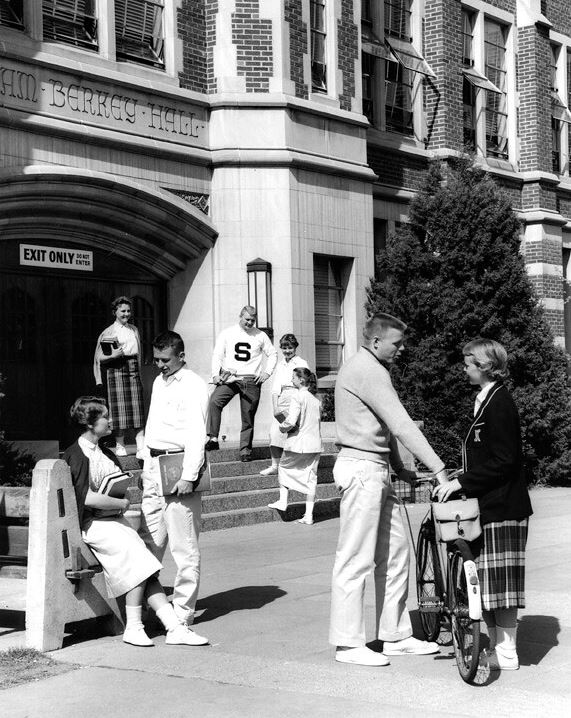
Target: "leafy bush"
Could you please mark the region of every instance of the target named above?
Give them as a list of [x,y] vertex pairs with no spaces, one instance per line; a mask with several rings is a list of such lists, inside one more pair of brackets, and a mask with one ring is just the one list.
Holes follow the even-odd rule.
[[406,351],[393,370],[394,381],[412,417],[425,420],[427,438],[449,466],[461,464],[461,445],[472,413],[474,394],[463,374],[461,346],[477,336],[495,339],[505,345],[509,355],[509,384],[521,416],[525,458],[531,478],[551,483],[569,482],[571,463],[571,390],[566,353],[554,344],[553,336],[526,272],[520,249],[520,225],[506,195],[488,175],[464,158],[453,167],[431,166],[424,188],[411,203],[409,222],[388,239],[387,248],[377,258],[380,279],[372,281],[368,290],[367,311],[385,311],[404,319],[409,326]]

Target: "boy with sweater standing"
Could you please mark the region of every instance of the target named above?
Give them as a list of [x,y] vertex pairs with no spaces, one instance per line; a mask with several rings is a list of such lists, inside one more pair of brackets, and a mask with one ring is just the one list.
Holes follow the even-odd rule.
[[242,461],[250,461],[254,428],[254,419],[259,402],[262,383],[267,380],[274,370],[277,362],[277,352],[267,335],[255,326],[257,314],[255,307],[245,305],[241,311],[238,324],[222,331],[217,339],[213,353],[212,364],[212,381],[216,386],[210,398],[209,409],[207,450],[219,449],[218,437],[220,429],[222,410],[236,394],[240,394],[241,416],[240,453]]
[[[447,480],[444,465],[403,407],[392,384],[388,368],[403,351],[405,323],[387,314],[378,313],[365,322],[364,345],[340,369],[335,388],[337,443],[340,449],[334,470],[335,482],[341,493],[340,530],[332,581],[330,642],[337,647],[335,657],[338,662],[375,666],[388,665],[387,655],[423,655],[438,652],[438,644],[413,639],[411,622],[406,606],[408,592],[409,546],[389,472],[389,461],[400,479],[413,483],[415,474],[404,468],[397,449],[396,438],[442,481]],[[377,637],[384,642],[382,654],[366,647],[363,602],[366,576],[374,570],[376,602]]]

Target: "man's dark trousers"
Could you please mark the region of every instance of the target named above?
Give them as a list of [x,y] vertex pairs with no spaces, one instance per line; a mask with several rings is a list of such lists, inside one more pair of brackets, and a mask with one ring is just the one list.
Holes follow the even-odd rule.
[[260,398],[261,387],[253,378],[240,380],[226,384],[218,384],[210,397],[209,406],[209,416],[207,428],[207,435],[214,437],[219,437],[222,410],[236,394],[240,394],[241,419],[242,423],[240,438],[240,455],[250,455],[252,447],[254,428],[254,420]]

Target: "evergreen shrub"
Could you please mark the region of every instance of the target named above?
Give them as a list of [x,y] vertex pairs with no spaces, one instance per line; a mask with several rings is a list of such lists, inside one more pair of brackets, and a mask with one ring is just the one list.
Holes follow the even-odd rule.
[[388,238],[386,249],[377,256],[378,279],[370,281],[366,306],[368,312],[384,311],[401,318],[409,325],[405,351],[393,369],[395,386],[413,418],[424,420],[426,437],[448,466],[461,466],[461,444],[473,411],[475,393],[464,375],[462,349],[466,342],[478,336],[499,340],[508,350],[510,376],[507,381],[520,413],[526,464],[532,482],[568,483],[571,475],[571,386],[567,354],[554,344],[553,335],[525,269],[524,258],[520,252],[521,228],[506,193],[467,157],[451,165],[433,164],[423,187],[411,203],[409,221]]

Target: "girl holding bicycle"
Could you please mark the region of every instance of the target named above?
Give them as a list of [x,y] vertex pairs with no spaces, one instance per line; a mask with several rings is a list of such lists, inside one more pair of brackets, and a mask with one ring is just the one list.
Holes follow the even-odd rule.
[[491,670],[516,670],[519,666],[516,645],[517,609],[524,608],[525,550],[528,528],[528,519],[532,510],[525,477],[519,416],[514,401],[502,381],[507,375],[507,353],[504,347],[496,341],[478,338],[468,343],[463,349],[466,375],[471,384],[481,386],[476,398],[473,419],[463,444],[463,473],[457,478],[438,487],[435,491],[439,501],[445,501],[455,492],[462,491],[467,497],[478,497],[483,533],[475,547],[481,589],[484,619],[487,625],[491,651],[488,662]]

